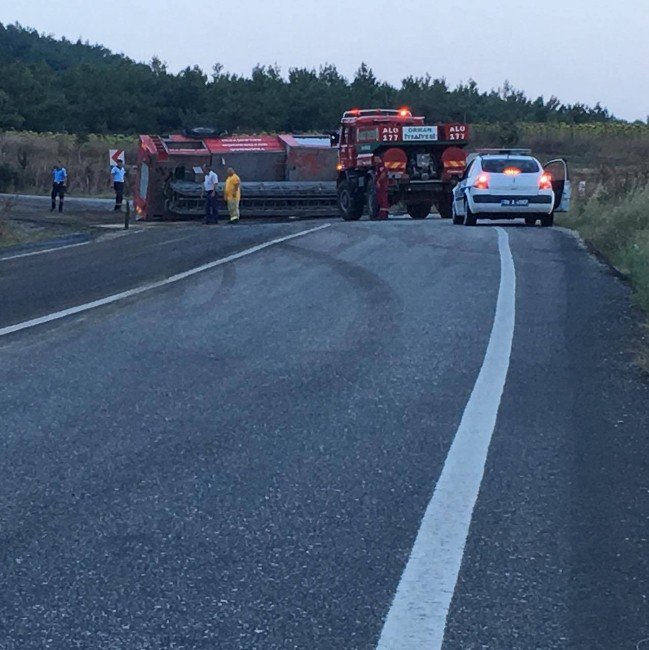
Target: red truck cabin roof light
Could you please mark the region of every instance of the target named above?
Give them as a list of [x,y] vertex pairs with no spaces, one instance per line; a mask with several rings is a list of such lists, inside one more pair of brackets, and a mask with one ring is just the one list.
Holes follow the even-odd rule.
[[550,174],[546,172],[542,174],[539,180],[539,190],[552,190],[552,178]]
[[486,190],[489,189],[489,175],[485,173],[481,173],[476,179],[474,183],[474,188],[482,190]]

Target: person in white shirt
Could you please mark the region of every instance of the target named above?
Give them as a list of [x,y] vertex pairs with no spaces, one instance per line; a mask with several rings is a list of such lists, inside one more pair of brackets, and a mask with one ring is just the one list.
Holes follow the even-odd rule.
[[116,197],[114,210],[120,212],[124,193],[125,177],[126,171],[123,166],[123,162],[119,159],[116,165],[111,168],[111,177]]
[[207,224],[212,223],[218,223],[218,202],[217,194],[218,176],[212,169],[210,163],[203,166],[204,173],[203,190],[203,195],[205,198],[205,218],[204,222]]

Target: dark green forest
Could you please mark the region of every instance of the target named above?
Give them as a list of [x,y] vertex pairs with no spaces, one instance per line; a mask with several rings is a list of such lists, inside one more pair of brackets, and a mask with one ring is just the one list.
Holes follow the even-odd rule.
[[395,107],[407,105],[431,121],[466,121],[471,123],[558,122],[574,124],[613,121],[614,117],[601,105],[565,104],[555,97],[532,99],[506,82],[497,90],[481,91],[473,80],[451,88],[443,78],[405,76],[398,88],[377,79],[370,67],[361,62],[352,80],[347,79],[332,65],[324,64],[317,70],[291,67],[285,74],[274,65],[257,65],[248,77],[229,73],[219,64],[215,64],[209,76],[195,65],[173,75],[156,56],[149,64],[139,63],[98,45],[55,39],[19,25],[0,25],[0,129],[81,134],[168,132],[189,126],[204,125],[232,132],[287,131],[299,132],[333,129],[344,110],[354,107]]

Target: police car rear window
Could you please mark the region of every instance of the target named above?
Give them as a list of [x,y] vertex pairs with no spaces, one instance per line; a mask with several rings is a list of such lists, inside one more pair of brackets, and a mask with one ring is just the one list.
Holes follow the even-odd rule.
[[508,169],[519,170],[514,173],[536,173],[540,171],[538,162],[533,159],[497,158],[487,158],[482,160],[482,167],[483,171],[493,173],[504,173]]

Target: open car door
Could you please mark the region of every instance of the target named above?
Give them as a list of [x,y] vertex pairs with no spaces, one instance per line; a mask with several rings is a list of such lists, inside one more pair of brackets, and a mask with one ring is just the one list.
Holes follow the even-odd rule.
[[467,165],[461,178],[459,183],[452,189],[453,201],[453,206],[454,214],[458,216],[465,217],[466,215],[465,200],[465,193],[468,179],[475,157],[467,159]]
[[571,184],[568,173],[568,165],[565,159],[553,159],[544,165],[544,170],[550,174],[552,179],[551,182],[555,197],[554,204],[554,212],[568,212],[570,205],[572,191]]

